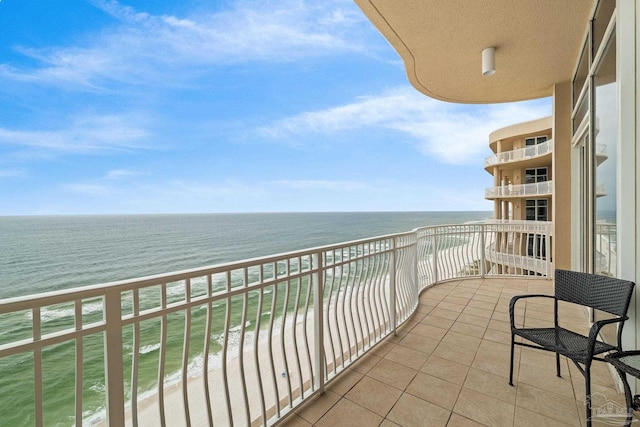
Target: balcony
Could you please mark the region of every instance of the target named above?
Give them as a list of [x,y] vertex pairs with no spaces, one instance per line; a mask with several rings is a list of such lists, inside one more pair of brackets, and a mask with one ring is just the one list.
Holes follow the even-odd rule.
[[[527,241],[529,235],[551,235],[550,223],[521,222],[425,227],[408,232],[197,269],[77,289],[0,301],[0,317],[13,327],[0,331],[0,378],[8,371],[24,370],[25,381],[4,385],[0,400],[6,425],[47,425],[59,423],[81,425],[268,425],[301,416],[312,423],[332,423],[329,412],[314,420],[303,417],[313,401],[326,402],[338,393],[335,388],[361,374],[362,388],[380,382],[407,393],[393,402],[396,415],[421,394],[409,386],[426,362],[430,355],[448,360],[447,353],[469,367],[481,367],[487,357],[483,340],[499,339],[498,322],[505,320],[504,301],[518,282],[527,289],[542,287],[550,292],[550,283],[542,279],[552,271],[550,260],[535,260],[545,265],[538,277],[521,268],[506,268],[486,255],[505,235],[516,241]],[[429,379],[443,394],[451,394],[443,381],[461,382],[456,370],[448,369],[450,378]],[[455,410],[449,403],[421,404],[437,412]],[[465,399],[483,391],[473,390],[463,395],[460,405],[474,405]],[[32,391],[23,403],[15,398],[30,387]],[[457,348],[461,342],[474,342],[470,351]],[[410,379],[406,384],[387,384],[384,380]],[[345,389],[346,399],[336,409],[353,402]],[[68,403],[58,403],[61,397],[74,396]],[[415,375],[396,365],[411,366]],[[469,416],[468,410],[458,409],[458,415]],[[503,375],[493,368],[485,368],[494,375]]]
[[[508,385],[510,331],[508,317],[508,302],[513,295],[528,293],[552,294],[553,281],[510,278],[472,279],[445,282],[426,289],[420,296],[417,310],[398,331],[396,336],[390,336],[328,386],[325,394],[314,398],[285,422],[284,426],[371,426],[375,425],[424,426],[572,426],[585,425],[584,379],[571,362],[561,357],[562,378],[556,377],[554,356],[550,353],[517,347],[514,371],[514,388]],[[619,395],[607,364],[595,361],[592,367],[593,415],[594,426],[619,426],[623,424],[615,410],[625,408],[624,393]],[[528,325],[537,325],[550,315],[553,307],[529,302],[517,315]],[[572,326],[580,330],[587,330],[587,315],[577,308],[571,315]]]
[[544,196],[548,196],[552,195],[553,187],[553,183],[552,179],[547,181],[527,184],[515,185],[511,184],[497,187],[486,188],[485,193],[485,199],[506,198],[537,197]]
[[596,149],[595,155],[596,163],[598,166],[608,159],[608,148],[606,144],[596,144],[595,150]]
[[548,154],[551,154],[553,150],[553,140],[551,139],[542,143],[496,154],[490,156],[485,159],[485,169],[495,165],[514,162],[519,162],[539,158]]

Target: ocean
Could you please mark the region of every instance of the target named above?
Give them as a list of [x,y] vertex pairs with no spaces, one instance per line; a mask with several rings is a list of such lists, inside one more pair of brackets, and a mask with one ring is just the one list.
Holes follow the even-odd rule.
[[[488,219],[492,212],[369,212],[365,213],[286,213],[69,216],[0,217],[0,299],[103,283],[263,256],[405,231],[422,226],[463,223]],[[32,388],[33,355],[0,359],[0,426],[34,426]],[[72,343],[64,343],[47,351],[43,365],[53,379],[46,384],[45,397],[54,396],[45,407],[45,425],[68,427],[73,424],[73,388],[74,376]],[[85,374],[95,372],[87,382],[85,398],[87,420],[95,419],[104,397],[104,387],[102,375],[102,354],[85,348]],[[0,318],[0,341],[6,341],[11,333],[29,326],[30,318]],[[46,313],[50,318],[62,321],[73,316],[73,309],[59,307],[56,312]],[[151,388],[157,375],[154,361],[149,359],[146,385]],[[157,353],[158,346],[152,338],[142,350],[146,353]],[[145,332],[148,337],[157,337],[156,324]]]

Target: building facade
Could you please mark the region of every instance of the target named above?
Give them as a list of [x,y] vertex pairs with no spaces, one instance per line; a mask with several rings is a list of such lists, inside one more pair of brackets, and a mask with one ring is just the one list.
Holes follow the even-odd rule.
[[[494,200],[495,217],[509,219],[544,218],[553,221],[553,254],[555,267],[602,274],[640,282],[640,152],[637,147],[640,137],[640,100],[636,94],[640,75],[640,0],[529,0],[521,2],[494,0],[483,2],[410,0],[400,3],[390,0],[354,0],[403,59],[409,80],[416,90],[436,99],[464,103],[488,103],[518,101],[551,96],[553,101],[552,116],[531,132],[508,128],[491,135],[491,148],[497,156],[485,166],[494,177],[494,186],[487,190],[487,198]],[[629,311],[630,319],[624,329],[624,348],[640,349],[640,298],[637,290]],[[553,142],[551,151],[533,160],[508,157],[526,153],[527,143],[534,145],[545,144],[544,137]],[[481,53],[489,47],[495,48],[495,73],[487,76],[482,74]],[[518,194],[514,188],[524,191],[534,183],[537,194]]]
[[485,159],[485,170],[493,176],[493,186],[486,189],[485,198],[494,202],[494,219],[505,220],[526,220],[551,221],[553,199],[552,188],[552,157],[553,145],[551,116],[542,119],[510,126],[493,132],[489,137],[490,147],[494,154]]

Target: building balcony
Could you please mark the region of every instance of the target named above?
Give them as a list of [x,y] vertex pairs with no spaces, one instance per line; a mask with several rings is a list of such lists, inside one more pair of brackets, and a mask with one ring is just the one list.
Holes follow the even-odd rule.
[[607,188],[606,184],[597,184],[595,189],[596,197],[602,197],[607,196]]
[[[564,378],[544,377],[531,366],[532,360],[546,360],[546,355],[528,355],[527,349],[517,349],[517,387],[508,387],[507,318],[507,298],[520,292],[551,293],[551,259],[538,260],[546,265],[535,277],[523,268],[505,268],[487,255],[487,249],[505,242],[527,242],[530,235],[551,235],[550,223],[514,222],[424,227],[407,232],[203,268],[95,286],[0,301],[0,316],[11,328],[0,332],[0,379],[10,370],[24,369],[24,382],[3,385],[0,402],[7,425],[14,425],[10,416],[27,425],[220,425],[378,425],[385,419],[400,425],[450,425],[471,420],[487,425],[520,425],[523,420],[577,423],[582,409],[580,392],[572,390],[575,371],[566,366]],[[527,323],[534,322],[548,308],[527,306]],[[599,390],[614,390],[603,372]],[[68,407],[56,402],[70,393]],[[17,396],[28,396],[24,403],[16,403]]]
[[595,155],[596,161],[596,165],[599,165],[608,159],[608,149],[606,144],[596,144],[595,150],[596,149]]
[[[551,139],[542,143],[496,154],[490,156],[485,159],[485,170],[493,166],[500,164],[528,161],[535,159],[540,159],[548,155],[549,159],[545,159],[546,164],[551,162],[550,156],[553,150],[553,140]],[[531,166],[538,166],[536,163]]]
[[514,185],[511,184],[495,187],[486,188],[485,193],[485,199],[508,198],[539,197],[552,195],[553,187],[553,181],[551,180],[541,182],[528,184]]
[[[535,145],[494,154],[485,159],[485,170],[490,171],[495,166],[516,167],[537,167],[546,165],[551,163],[551,156],[554,144],[553,138],[545,142]],[[596,144],[596,149],[595,156],[597,165],[601,164],[608,159],[608,152],[606,144]]]

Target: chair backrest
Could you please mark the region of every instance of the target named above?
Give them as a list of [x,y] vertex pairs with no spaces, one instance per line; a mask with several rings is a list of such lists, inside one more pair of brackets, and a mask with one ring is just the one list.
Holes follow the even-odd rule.
[[632,292],[634,287],[634,283],[629,281],[600,275],[557,269],[555,272],[555,296],[557,299],[590,307],[620,316],[625,316],[630,302]]

